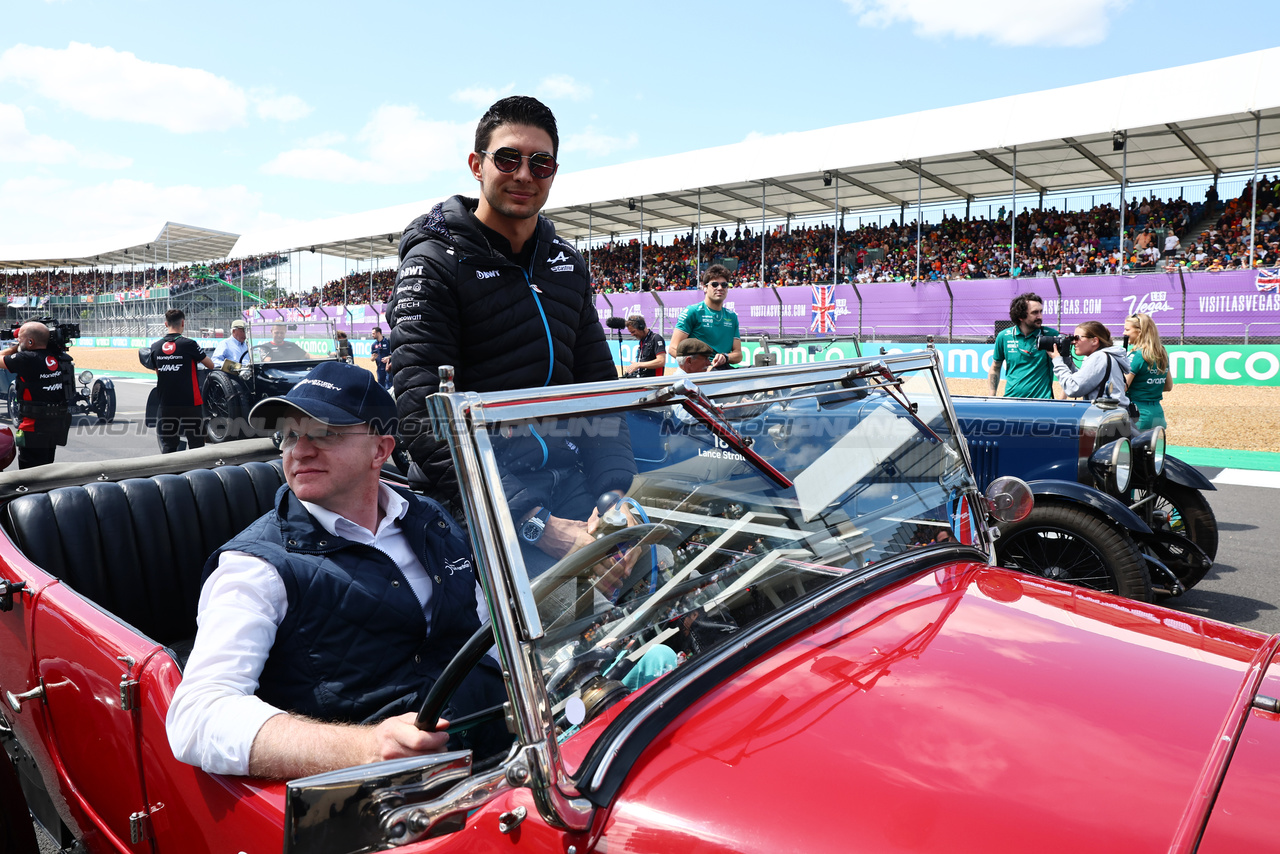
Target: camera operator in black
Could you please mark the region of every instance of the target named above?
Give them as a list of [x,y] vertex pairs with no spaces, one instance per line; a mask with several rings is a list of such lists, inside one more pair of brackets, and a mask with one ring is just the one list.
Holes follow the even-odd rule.
[[162,454],[178,451],[180,439],[185,437],[188,449],[204,447],[204,410],[197,365],[211,369],[215,366],[196,341],[184,336],[185,324],[185,313],[178,309],[169,309],[165,315],[167,335],[151,344],[151,359],[157,374],[157,387],[159,394],[159,409],[157,415],[157,430]]
[[639,314],[633,314],[626,318],[626,330],[639,341],[635,359],[625,373],[626,377],[652,377],[659,376],[665,367],[667,354],[665,338],[648,328],[644,317]]
[[19,417],[18,456],[20,469],[52,463],[57,445],[66,445],[70,424],[68,397],[74,394],[72,361],[64,348],[50,347],[50,329],[44,322],[30,321],[20,326],[15,343],[0,352],[5,368],[16,375],[16,392]]

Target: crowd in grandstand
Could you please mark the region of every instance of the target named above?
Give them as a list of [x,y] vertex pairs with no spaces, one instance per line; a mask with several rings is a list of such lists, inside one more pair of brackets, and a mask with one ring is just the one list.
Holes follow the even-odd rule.
[[280,254],[267,254],[248,258],[170,268],[161,266],[75,269],[71,270],[37,270],[0,274],[0,293],[9,297],[26,296],[77,296],[122,292],[138,292],[157,287],[170,287],[170,293],[178,293],[208,284],[212,275],[229,281],[284,263],[288,260]]
[[[1119,209],[1105,204],[1082,212],[1024,208],[1014,223],[1016,245],[1011,269],[1009,251],[1010,222],[1003,208],[993,219],[948,217],[920,228],[919,278],[927,280],[1114,273],[1154,270],[1223,270],[1247,268],[1253,187],[1250,181],[1239,196],[1221,205],[1213,188],[1202,203],[1178,199],[1133,198],[1124,214],[1125,238],[1121,247]],[[747,225],[730,232],[726,226],[704,230],[699,249],[691,232],[668,243],[646,242],[643,247],[643,281],[640,276],[641,245],[638,240],[595,244],[587,251],[596,288],[606,292],[637,289],[674,290],[697,288],[696,261],[728,266],[734,287],[760,287],[760,234]],[[175,291],[202,286],[211,274],[233,281],[241,275],[240,259],[167,270],[161,267],[11,273],[0,276],[0,292],[13,296],[73,295],[136,290],[168,285]],[[917,230],[914,222],[902,226],[894,221],[840,229],[840,281],[876,282],[914,280],[917,274]],[[765,235],[765,284],[780,286],[832,281],[833,229],[830,225],[792,227],[778,226]],[[305,292],[287,295],[271,304],[276,308],[388,301],[395,282],[395,269],[352,273]],[[1280,180],[1263,176],[1258,183],[1255,266],[1280,266],[1280,231],[1277,227]],[[243,259],[244,276],[287,262],[286,257],[272,254]]]

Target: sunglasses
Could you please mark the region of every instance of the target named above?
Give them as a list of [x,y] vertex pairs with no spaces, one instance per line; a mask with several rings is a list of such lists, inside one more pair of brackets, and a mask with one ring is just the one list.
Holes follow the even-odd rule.
[[325,430],[313,433],[301,433],[295,430],[282,430],[280,446],[281,450],[288,451],[295,447],[304,436],[318,450],[325,451],[334,449],[347,437],[355,435],[370,435],[369,430],[335,431]]
[[480,150],[481,155],[489,155],[494,165],[501,173],[512,173],[518,170],[523,160],[527,159],[530,172],[536,179],[548,179],[556,173],[558,166],[556,159],[552,154],[545,152],[538,152],[531,155],[524,155],[514,148],[504,147],[492,152]]

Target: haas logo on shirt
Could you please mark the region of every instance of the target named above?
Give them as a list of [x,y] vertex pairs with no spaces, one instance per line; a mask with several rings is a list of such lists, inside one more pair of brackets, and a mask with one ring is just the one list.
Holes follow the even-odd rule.
[[176,349],[176,343],[172,341],[167,341],[162,346],[162,350],[165,354],[170,355],[174,353]]
[[57,357],[53,356],[46,356],[46,365],[49,370],[53,371],[58,369],[59,365]]

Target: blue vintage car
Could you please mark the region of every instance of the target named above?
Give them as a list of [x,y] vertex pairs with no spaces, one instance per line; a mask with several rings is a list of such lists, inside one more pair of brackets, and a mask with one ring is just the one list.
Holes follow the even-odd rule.
[[[1001,564],[1048,578],[1146,601],[1182,593],[1205,576],[1217,551],[1217,523],[1201,492],[1215,487],[1191,466],[1166,454],[1163,428],[1135,433],[1126,412],[1108,400],[1096,402],[955,397],[954,404],[980,486],[983,490],[998,476],[1013,476],[1027,481],[1035,497],[1035,510],[1020,522],[1002,525],[997,550]],[[804,445],[802,434],[807,430],[816,436],[841,425],[831,423],[831,413],[805,400],[783,400],[750,394],[752,373],[741,372],[742,383],[718,398],[749,442],[766,458],[776,455],[794,456]],[[738,457],[697,424],[679,423],[670,413],[630,415],[631,438],[640,470],[672,466],[685,459],[704,466],[712,459]],[[859,383],[877,382],[871,374]],[[912,531],[904,529],[899,536],[912,537]]]
[[1008,474],[1027,481],[1036,497],[1036,508],[1026,520],[1004,527],[998,547],[1003,565],[1140,599],[1179,594],[1200,581],[1211,567],[1219,544],[1216,518],[1202,492],[1216,489],[1195,467],[1165,453],[1164,428],[1135,432],[1126,411],[1111,400],[1085,401],[1018,399],[958,396],[953,399],[980,484]]

